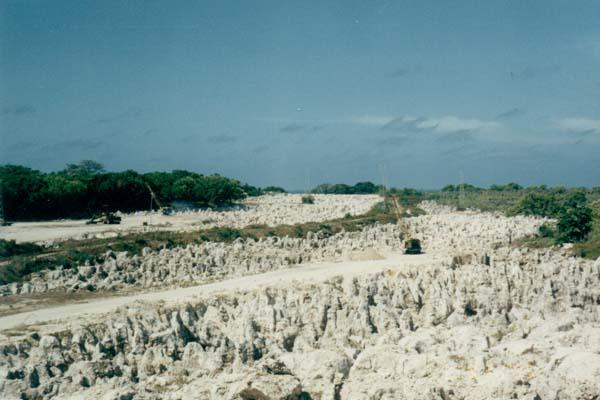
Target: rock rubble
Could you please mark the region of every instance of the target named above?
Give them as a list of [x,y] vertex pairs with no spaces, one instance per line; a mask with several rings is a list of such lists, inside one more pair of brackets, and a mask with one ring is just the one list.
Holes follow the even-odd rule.
[[0,394],[7,399],[85,398],[190,399],[480,399],[484,398],[595,399],[600,393],[600,262],[564,257],[558,265],[555,252],[514,250],[498,249],[490,265],[474,262],[456,266],[421,267],[351,279],[335,278],[325,284],[269,288],[214,297],[176,306],[141,304],[125,308],[94,323],[59,331],[30,331],[24,336],[3,339],[0,343]]
[[[73,321],[60,325],[22,327],[0,336],[0,399],[172,399],[290,400],[467,399],[599,399],[600,395],[600,259],[593,261],[572,257],[562,249],[530,249],[508,246],[513,239],[535,232],[544,220],[487,213],[461,212],[426,202],[427,215],[406,219],[411,236],[422,239],[425,251],[448,254],[442,262],[425,266],[411,266],[352,278],[340,276],[319,285],[297,282],[292,285],[276,283],[266,288],[208,296],[181,304],[136,303],[91,322]],[[17,288],[17,292],[65,288],[82,291],[90,283],[100,289],[105,280],[119,288],[145,288],[160,284],[179,285],[293,267],[301,262],[348,258],[352,251],[395,251],[399,246],[403,235],[398,225],[376,225],[356,233],[342,233],[329,237],[317,234],[305,239],[288,238],[204,244],[151,252],[135,257],[115,253],[99,266],[81,266],[75,271],[47,271]]]
[[[146,250],[141,256],[129,256],[125,253],[108,253],[103,263],[94,266],[86,265],[71,269],[60,268],[33,274],[26,282],[0,286],[0,295],[42,293],[53,290],[77,291],[116,290],[196,284],[292,267],[301,263],[348,259],[352,252],[371,250],[387,252],[401,250],[402,234],[400,227],[392,224],[370,226],[359,232],[343,232],[326,238],[322,233],[310,234],[307,239],[295,238],[267,238],[256,241],[240,239],[231,244],[206,242],[202,244],[157,251]],[[445,207],[437,207],[429,202],[422,205],[430,214],[406,219],[411,237],[420,238],[426,252],[445,252],[450,255],[461,254],[490,254],[494,247],[508,244],[510,240],[536,232],[539,226],[545,220],[529,217],[507,217],[490,213],[457,213]]]
[[256,241],[251,239],[238,239],[232,243],[206,242],[201,244],[153,251],[145,248],[141,256],[128,256],[126,252],[116,253],[109,252],[104,256],[105,261],[96,266],[84,265],[74,269],[60,268],[33,274],[26,282],[0,286],[0,295],[43,293],[48,291],[109,290],[158,287],[196,284],[293,267],[301,263],[350,259],[353,253],[367,250],[376,251],[399,251],[402,245],[400,228],[396,225],[386,224],[369,227],[359,232],[344,232],[328,237],[321,232],[309,233],[307,238],[271,237]]
[[274,226],[284,224],[297,224],[341,218],[348,214],[357,215],[366,213],[377,203],[381,201],[381,197],[376,195],[314,195],[315,204],[301,204],[302,194],[274,194],[245,199],[242,205],[222,210],[203,210],[181,211],[169,216],[164,215],[160,212],[140,212],[128,214],[119,214],[122,218],[120,225],[87,225],[84,220],[67,220],[43,222],[31,222],[17,223],[0,229],[0,239],[13,239],[19,241],[30,241],[48,244],[67,239],[104,238],[115,237],[119,234],[137,232],[169,231],[184,232],[223,226],[241,228],[251,225],[263,225]]

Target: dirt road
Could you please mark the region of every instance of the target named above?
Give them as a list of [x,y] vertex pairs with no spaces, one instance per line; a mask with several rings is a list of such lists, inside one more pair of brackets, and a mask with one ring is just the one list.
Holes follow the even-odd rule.
[[302,283],[321,282],[336,276],[353,277],[359,275],[374,273],[390,269],[398,269],[409,266],[427,265],[441,261],[442,256],[434,254],[411,255],[395,254],[389,254],[383,259],[377,260],[333,262],[301,265],[294,268],[275,271],[196,286],[144,293],[127,296],[93,299],[89,301],[52,307],[0,317],[0,331],[32,324],[38,324],[61,320],[71,320],[93,316],[110,312],[119,307],[138,301],[145,301],[152,302],[163,301],[168,303],[186,301],[198,296],[230,291],[254,289],[267,286],[289,285],[297,281]]

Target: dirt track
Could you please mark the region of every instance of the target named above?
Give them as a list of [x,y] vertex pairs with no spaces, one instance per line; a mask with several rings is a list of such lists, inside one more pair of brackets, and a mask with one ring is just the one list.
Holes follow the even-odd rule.
[[296,281],[309,282],[321,282],[338,275],[349,277],[379,272],[388,269],[396,269],[412,265],[423,265],[441,261],[441,256],[434,254],[411,255],[395,254],[388,254],[384,259],[378,260],[349,261],[308,264],[289,269],[275,271],[212,283],[203,285],[138,294],[127,296],[98,299],[82,302],[15,314],[0,318],[0,329],[7,330],[26,325],[49,323],[53,321],[86,318],[96,315],[107,313],[119,307],[138,301],[146,301],[155,302],[159,301],[172,302],[185,301],[197,296],[229,291],[255,289],[264,286],[283,286],[292,284]]

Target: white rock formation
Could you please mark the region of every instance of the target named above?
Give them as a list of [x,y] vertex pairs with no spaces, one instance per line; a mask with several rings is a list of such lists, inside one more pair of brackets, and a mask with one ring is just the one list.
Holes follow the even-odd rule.
[[[139,303],[89,322],[66,321],[62,328],[55,325],[27,327],[0,336],[0,399],[261,399],[351,399],[355,400],[396,399],[600,399],[600,262],[571,257],[566,251],[554,249],[534,250],[507,246],[512,239],[535,232],[543,220],[532,218],[509,218],[489,213],[459,212],[425,203],[430,214],[408,219],[411,235],[422,240],[426,251],[448,254],[446,262],[425,266],[415,266],[353,278],[338,277],[322,284],[281,284],[246,292],[232,292],[174,305]],[[148,287],[163,282],[180,285],[187,280],[219,279],[296,265],[303,261],[332,257],[342,260],[352,249],[397,249],[401,235],[398,225],[379,225],[358,233],[345,233],[326,238],[264,240],[257,242],[239,241],[230,245],[213,243],[147,253],[138,258],[119,253],[99,267],[83,266],[76,271],[77,281],[98,286],[107,279],[120,288]],[[43,274],[46,283],[69,287],[71,277],[63,270]],[[43,286],[34,278],[14,291],[31,292]]]
[[158,212],[139,212],[131,214],[122,214],[122,222],[118,225],[87,225],[85,220],[64,220],[60,221],[15,223],[10,226],[0,228],[0,239],[13,239],[19,241],[30,241],[51,244],[56,241],[71,239],[115,237],[119,234],[132,232],[173,231],[191,231],[221,226],[239,228],[254,224],[274,226],[284,224],[293,224],[322,221],[344,217],[346,214],[357,215],[366,213],[382,198],[376,195],[314,195],[315,204],[301,204],[301,194],[274,194],[245,199],[243,206],[221,211],[205,210],[179,212],[170,216],[165,216]]
[[172,307],[142,304],[121,310],[92,324],[58,331],[29,332],[26,336],[5,338],[0,345],[0,392],[3,398],[88,398],[92,397],[158,399],[474,399],[491,398],[592,399],[600,393],[600,263],[565,257],[560,265],[553,264],[556,256],[550,252],[526,252],[502,249],[490,265],[475,263],[464,265],[409,268],[398,275],[378,274],[348,281],[340,277],[322,285],[271,288],[245,293],[236,293]]
[[[347,259],[352,252],[372,250],[385,252],[401,250],[402,238],[401,229],[395,224],[371,226],[360,232],[343,232],[327,238],[320,234],[310,234],[307,239],[291,238],[270,238],[258,240],[236,240],[233,244],[219,243],[207,243],[157,251],[144,251],[142,256],[129,256],[125,253],[107,254],[106,261],[96,266],[83,266],[73,269],[58,269],[33,274],[26,282],[0,286],[0,295],[42,293],[51,290],[110,290],[196,284],[290,267],[305,262],[340,260]],[[450,256],[461,255],[486,257],[496,247],[508,244],[510,240],[526,235],[535,233],[544,220],[530,217],[507,217],[490,213],[457,213],[446,207],[438,208],[430,203],[426,203],[422,206],[432,214],[406,219],[411,236],[421,239],[425,251],[446,253]]]
[[326,238],[322,233],[309,233],[307,238],[271,237],[257,241],[239,239],[231,243],[207,242],[201,244],[155,251],[146,248],[141,256],[128,256],[126,252],[116,253],[108,252],[103,263],[93,266],[86,265],[75,268],[59,268],[51,271],[47,270],[34,274],[25,282],[0,286],[0,295],[39,293],[50,291],[103,290],[116,290],[184,285],[190,285],[291,267],[303,263],[327,260],[342,260],[350,258],[355,251],[400,251],[402,246],[400,227],[389,224],[371,226],[359,232],[344,232]]

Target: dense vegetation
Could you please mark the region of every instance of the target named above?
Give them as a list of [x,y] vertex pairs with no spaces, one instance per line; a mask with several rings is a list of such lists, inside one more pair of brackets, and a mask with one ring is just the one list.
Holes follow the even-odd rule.
[[521,185],[511,182],[503,185],[499,185],[495,184],[490,186],[489,189],[482,188],[466,183],[455,185],[450,184],[446,186],[442,189],[442,192],[458,192],[462,191],[467,192],[481,192],[487,190],[498,192],[506,192],[523,190],[524,189]]
[[[254,196],[264,193],[261,189],[246,184],[242,185],[239,181],[217,175],[207,176],[187,171],[177,170],[170,172],[152,172],[143,174],[130,170],[119,172],[106,172],[101,164],[91,161],[83,161],[78,164],[70,164],[62,171],[45,173],[22,166],[12,165],[0,166],[1,193],[3,197],[5,218],[12,221],[19,220],[47,219],[71,217],[87,217],[101,211],[122,211],[126,212],[149,209],[151,203],[148,185],[152,188],[161,203],[166,204],[175,200],[185,200],[201,206],[217,207],[230,204],[247,196]],[[153,203],[154,209],[158,205]]]
[[311,190],[311,193],[320,194],[375,194],[381,192],[383,188],[382,186],[373,184],[372,182],[359,182],[352,186],[345,184],[331,184],[327,183],[321,184]]
[[44,249],[44,247],[33,243],[18,243],[14,240],[6,240],[0,239],[0,259],[6,258],[14,256],[36,254],[42,252]]
[[286,193],[286,191],[284,188],[276,186],[269,186],[262,188],[262,192],[267,193]]
[[[454,206],[460,209],[470,208],[477,209],[484,211],[499,211],[510,214],[523,213],[528,213],[524,210],[517,210],[516,207],[525,196],[530,196],[534,198],[541,197],[545,198],[553,197],[561,201],[562,198],[573,192],[581,192],[585,194],[590,201],[600,198],[600,187],[588,188],[574,188],[538,186],[523,187],[517,184],[510,183],[505,185],[493,185],[488,189],[477,187],[469,184],[457,185],[449,185],[440,191],[427,192],[423,199],[434,200],[442,204]],[[529,215],[547,215],[538,213],[529,213]],[[536,206],[539,206],[539,202],[535,201]]]

